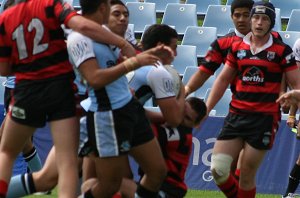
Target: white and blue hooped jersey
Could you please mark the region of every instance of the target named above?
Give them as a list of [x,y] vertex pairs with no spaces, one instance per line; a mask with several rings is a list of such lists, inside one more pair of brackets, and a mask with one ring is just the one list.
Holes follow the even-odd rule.
[[130,79],[129,84],[130,88],[132,88],[135,92],[136,97],[137,97],[141,104],[144,104],[150,97],[154,96],[155,99],[160,99],[164,98],[173,97],[175,96],[174,89],[170,88],[173,87],[173,82],[171,74],[166,70],[162,64],[158,64],[160,65],[156,67],[154,66],[145,66],[138,69],[134,71],[133,77]]
[[[72,32],[68,37],[67,47],[70,58],[72,64],[77,68],[85,61],[91,58],[96,58],[99,66],[103,69],[116,66],[120,51],[116,48],[108,45],[94,42],[89,38],[81,34],[76,32]],[[88,86],[88,94],[91,100],[91,104],[88,110],[94,112],[99,111],[105,111],[117,109],[122,107],[128,103],[132,99],[132,95],[129,88],[126,76],[124,75],[119,78],[111,83],[100,89],[94,90],[92,87]]]

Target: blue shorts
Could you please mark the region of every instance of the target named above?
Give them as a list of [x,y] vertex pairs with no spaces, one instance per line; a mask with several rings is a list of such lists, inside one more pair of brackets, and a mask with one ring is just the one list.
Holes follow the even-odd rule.
[[83,125],[84,119],[81,120],[81,138],[80,147],[81,155],[85,155],[92,151],[96,156],[103,157],[112,157],[119,156],[124,154],[128,154],[131,148],[148,142],[154,138],[154,135],[152,131],[148,120],[145,115],[144,109],[137,100],[133,99],[127,104],[123,107],[119,109],[109,111],[89,112],[87,114],[86,124],[88,134],[84,134],[85,127]]

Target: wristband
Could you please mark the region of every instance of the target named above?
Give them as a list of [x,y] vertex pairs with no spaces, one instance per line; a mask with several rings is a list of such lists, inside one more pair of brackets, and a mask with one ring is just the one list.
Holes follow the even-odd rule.
[[139,63],[136,57],[131,57],[133,58],[130,58],[124,61],[123,64],[127,71],[128,72],[135,70],[137,66],[138,68],[139,64]]
[[295,116],[289,115],[288,118],[294,118],[295,120]]

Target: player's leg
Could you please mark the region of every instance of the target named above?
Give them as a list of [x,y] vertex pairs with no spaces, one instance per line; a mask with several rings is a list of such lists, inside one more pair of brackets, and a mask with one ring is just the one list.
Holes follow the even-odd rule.
[[159,145],[156,138],[153,139],[141,145],[135,147],[129,152],[137,162],[143,171],[144,171],[144,175],[140,182],[139,186],[137,187],[136,196],[139,197],[145,197],[146,194],[148,198],[149,197],[157,197],[158,192],[162,183],[166,176],[167,170]]
[[77,154],[79,138],[79,127],[78,118],[74,117],[64,119],[50,122],[50,125],[53,138],[54,145],[56,150],[55,155],[56,153],[56,163],[58,170],[59,176],[58,185],[59,197],[76,197],[77,188],[78,180]]
[[58,177],[58,173],[56,165],[55,156],[55,150],[53,146],[49,153],[43,167],[40,171],[32,173],[28,173],[21,175],[17,175],[13,177],[12,177],[7,195],[7,198],[21,197],[38,192],[43,192],[51,190],[57,185]]
[[248,144],[249,143],[245,143],[243,156],[241,160],[240,176],[238,197],[249,198],[254,198],[256,193],[256,188],[255,179],[256,173],[259,167],[262,162],[267,150],[260,150],[256,149]]
[[237,181],[231,173],[231,164],[233,160],[237,158],[244,144],[242,139],[240,138],[234,138],[236,139],[222,140],[217,140],[214,145],[212,156],[211,168],[210,168],[215,182],[220,189],[225,195],[229,197],[230,196],[235,197],[237,194],[238,189],[238,185]]
[[40,158],[34,145],[33,144],[31,137],[30,139],[28,139],[22,151],[25,162],[27,162],[29,168],[31,172],[35,172],[41,169],[42,168],[42,164]]
[[22,150],[25,143],[31,136],[35,130],[35,128],[20,124],[12,120],[11,117],[7,117],[5,121],[2,137],[0,145],[0,197],[5,195],[6,194],[12,171],[13,163],[17,156],[21,151]]
[[291,194],[295,193],[296,190],[299,184],[300,178],[300,155],[299,155],[297,160],[294,166],[289,175],[289,179],[287,188],[285,193],[283,197],[287,197],[291,192]]

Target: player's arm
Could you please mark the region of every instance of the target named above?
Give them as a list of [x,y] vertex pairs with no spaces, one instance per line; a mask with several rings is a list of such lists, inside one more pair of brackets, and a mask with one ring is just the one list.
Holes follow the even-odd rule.
[[235,77],[237,72],[235,68],[231,67],[226,64],[225,65],[223,69],[219,75],[214,83],[211,91],[209,95],[206,103],[207,107],[207,114],[209,115],[210,112],[217,103],[222,97],[229,84]]
[[135,55],[135,50],[132,45],[128,43],[125,39],[107,30],[100,25],[93,21],[85,18],[79,15],[75,15],[77,16],[74,16],[69,20],[67,24],[69,28],[73,29],[73,30],[83,34],[92,39],[99,42],[114,45],[120,48],[122,52],[122,55],[129,57],[131,57]]
[[202,86],[211,75],[211,74],[205,72],[200,69],[196,72],[196,73],[192,75],[192,76],[185,87],[185,96],[187,96],[195,91]]
[[9,62],[0,62],[0,75],[3,76],[7,76],[12,75],[12,73],[11,66]]

